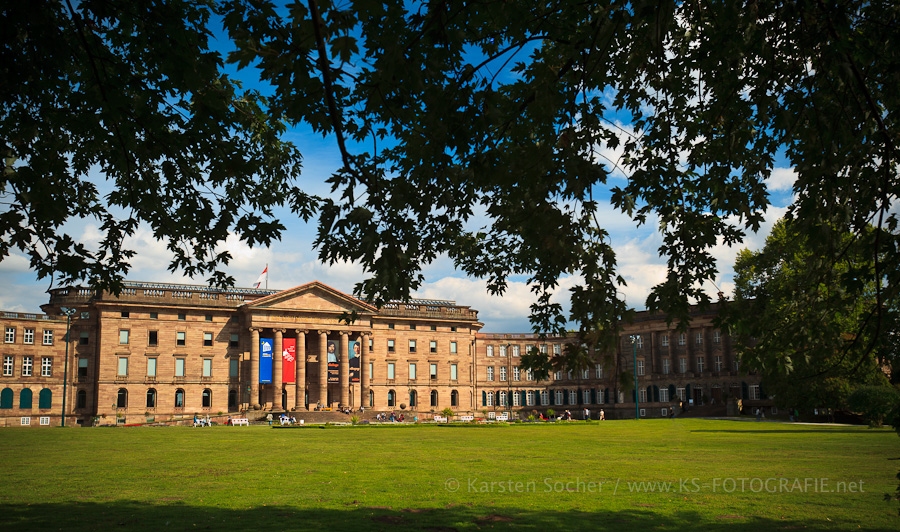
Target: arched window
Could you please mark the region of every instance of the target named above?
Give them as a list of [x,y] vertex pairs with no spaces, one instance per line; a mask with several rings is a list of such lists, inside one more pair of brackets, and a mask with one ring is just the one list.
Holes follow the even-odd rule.
[[20,393],[20,409],[32,409],[33,397],[32,391],[28,388],[23,388]]
[[387,398],[388,398],[387,402],[387,406],[390,407],[394,407],[395,405],[395,393],[393,390],[389,390]]
[[374,407],[375,394],[374,393],[371,389],[369,392],[369,408]]
[[81,409],[86,408],[87,398],[87,394],[86,390],[78,390],[76,397],[76,408]]
[[39,409],[48,409],[52,408],[52,391],[48,388],[43,388],[39,393]]
[[184,406],[184,390],[182,389],[177,389],[175,393],[175,407],[178,408],[183,408]]
[[156,408],[157,391],[153,388],[147,389],[146,402],[146,408]]
[[457,391],[453,390],[451,393],[451,406],[454,407],[458,407],[459,405],[459,395]]
[[117,408],[127,408],[127,390],[123,388],[119,388],[117,395],[117,405],[116,403]]
[[438,405],[438,394],[437,390],[432,390],[431,393],[431,406],[433,407],[437,407]]
[[410,408],[416,407],[417,403],[417,392],[414,390],[410,390],[409,396],[409,400]]
[[202,407],[207,408],[211,407],[211,390],[209,389],[204,389],[202,393]]
[[238,405],[237,402],[238,393],[237,390],[231,389],[228,393],[228,404],[229,410],[236,409]]
[[0,409],[13,409],[14,394],[13,390],[7,387],[3,389],[0,393]]

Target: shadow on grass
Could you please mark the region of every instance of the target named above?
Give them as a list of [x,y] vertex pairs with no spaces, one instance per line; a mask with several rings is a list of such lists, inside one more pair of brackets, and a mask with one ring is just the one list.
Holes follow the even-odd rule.
[[511,508],[475,507],[465,504],[436,508],[366,507],[352,503],[345,509],[305,509],[286,506],[257,506],[241,509],[194,506],[162,499],[157,505],[134,501],[64,503],[19,505],[0,504],[0,528],[6,532],[17,530],[161,530],[340,530],[355,531],[364,530],[449,532],[489,528],[493,530],[581,530],[618,531],[657,529],[674,530],[711,530],[746,531],[803,529],[809,531],[855,527],[857,523],[840,523],[820,521],[781,519],[776,520],[736,515],[703,514],[687,510],[665,515],[657,514],[650,508],[611,510],[552,512]]
[[893,429],[880,428],[864,430],[858,429],[842,429],[837,428],[833,429],[720,429],[703,429],[691,430],[692,433],[786,433],[798,433],[802,434],[819,433],[834,434],[838,433],[867,434],[871,434],[882,435],[894,432]]

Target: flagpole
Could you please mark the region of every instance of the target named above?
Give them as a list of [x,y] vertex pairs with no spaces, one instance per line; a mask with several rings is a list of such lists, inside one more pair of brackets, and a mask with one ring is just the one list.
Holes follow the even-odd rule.
[[267,270],[268,268],[268,264],[267,262],[265,269],[266,275],[265,279],[266,285],[266,290],[268,290],[268,274]]

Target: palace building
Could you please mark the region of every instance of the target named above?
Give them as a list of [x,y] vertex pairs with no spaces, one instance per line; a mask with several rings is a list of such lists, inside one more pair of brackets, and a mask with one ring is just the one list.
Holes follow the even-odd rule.
[[[634,322],[625,326],[616,352],[596,357],[604,362],[576,374],[557,372],[541,382],[520,367],[521,355],[533,348],[559,354],[575,337],[541,338],[537,335],[482,333],[476,309],[443,300],[413,300],[376,307],[315,281],[284,291],[240,288],[222,290],[192,285],[127,282],[119,295],[77,287],[53,288],[41,315],[0,311],[0,326],[4,333],[0,382],[0,426],[59,425],[64,414],[68,425],[132,423],[240,413],[350,409],[407,411],[425,418],[448,407],[457,413],[504,412],[527,415],[530,411],[606,409],[606,417],[634,417],[636,406],[644,417],[662,417],[678,404],[721,404],[730,397],[755,402],[762,400],[758,378],[742,374],[728,338],[714,327],[715,308],[694,314],[689,331],[680,333],[667,326],[664,316],[638,312]],[[637,391],[616,381],[622,372],[637,375]]]

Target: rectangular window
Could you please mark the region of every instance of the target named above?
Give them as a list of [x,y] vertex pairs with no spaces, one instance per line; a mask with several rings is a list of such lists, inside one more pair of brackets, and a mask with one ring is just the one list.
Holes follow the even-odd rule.
[[369,379],[370,381],[373,380],[374,368],[374,363],[370,362],[369,365]]
[[562,380],[562,371],[556,371],[555,373],[554,371],[554,377],[553,375],[554,380]]
[[457,352],[457,342],[455,341],[451,341],[450,344],[450,353],[452,354],[456,354]]
[[43,345],[53,345],[53,336],[54,338],[53,330],[44,330],[43,333]]
[[212,315],[205,315],[205,321],[208,322],[212,322],[213,320],[213,319]]
[[715,371],[717,372],[721,372],[722,370],[723,365],[723,361],[721,356],[716,356],[714,361],[715,367]]
[[431,342],[430,340],[430,353],[437,353],[437,342],[432,340]]
[[119,344],[126,345],[129,343],[129,335],[130,331],[128,330],[124,330],[124,329],[119,331]]
[[237,334],[230,334],[229,347],[239,347],[239,335]]
[[699,373],[703,373],[704,369],[704,357],[700,356],[698,356],[696,360],[697,372]]
[[715,344],[720,344],[721,342],[721,333],[719,330],[715,330],[713,334],[713,339]]
[[13,327],[7,327],[5,331],[5,343],[14,343],[15,341],[15,335],[16,329]]
[[634,340],[635,338],[635,345],[637,349],[642,349],[643,347],[643,337],[640,335],[635,335]]
[[6,355],[8,356],[4,356],[3,365],[3,376],[12,376],[14,369],[14,360],[13,356]]
[[679,334],[678,345],[680,346],[684,346],[686,343],[686,335],[685,333],[681,333]]
[[457,364],[451,364],[450,367],[450,379],[454,381],[458,379],[457,368]]
[[661,346],[663,347],[667,347],[669,344],[668,335],[662,335],[661,338]]
[[685,358],[679,358],[679,373],[683,374],[686,373],[687,367],[687,359]]
[[80,345],[89,345],[89,332],[87,331],[80,331],[79,342]]
[[526,372],[526,380],[529,381],[533,381],[534,379],[534,375],[532,370],[531,369],[527,369]]
[[147,377],[157,377],[157,358],[152,357],[147,359]]
[[33,368],[33,358],[30,356],[23,357],[22,372],[22,376],[32,376]]
[[148,332],[148,345],[151,346],[157,346],[158,344],[158,331],[152,330]]
[[484,397],[485,398],[485,402],[484,406],[493,406],[493,404],[494,394],[491,392],[487,392]]
[[81,319],[89,319],[90,317],[90,313],[86,311],[84,311],[80,313]]
[[182,331],[178,331],[177,333],[176,331],[176,345],[179,346],[185,346],[186,344],[186,332]]
[[48,357],[42,357],[41,366],[41,377],[52,377],[52,358]]
[[760,398],[760,389],[759,385],[750,385],[749,388],[749,399],[752,400],[759,400]]
[[505,367],[500,367],[499,372],[500,377],[500,381],[503,382],[507,381],[507,368]]
[[158,319],[158,313],[156,312],[152,312],[149,314],[150,318],[151,319]]
[[409,353],[415,353],[416,351],[416,340],[409,340]]
[[430,366],[430,376],[431,380],[437,380],[437,364],[435,363],[431,363]]
[[437,331],[437,329],[436,325],[431,325],[430,328],[431,331]]
[[588,369],[584,369],[583,371],[582,369],[582,376],[581,378],[585,380],[590,378],[590,372]]
[[740,364],[739,360],[735,359],[733,362],[733,369],[735,372],[739,372],[740,368]]
[[81,380],[87,378],[88,372],[88,359],[83,357],[78,359],[78,376]]
[[202,361],[202,377],[211,377],[212,367],[212,359],[208,358],[204,358]]
[[561,354],[561,345],[559,344],[554,344],[553,347],[553,352],[554,356],[557,356]]
[[239,358],[230,358],[229,361],[229,376],[233,378],[239,377]]
[[494,355],[494,346],[490,345],[487,345],[486,348],[486,356],[489,357],[493,357]]
[[121,311],[120,315],[122,319],[123,318],[130,318],[130,312],[128,311]]
[[521,379],[521,370],[519,366],[514,366],[513,369],[513,380],[516,381],[520,381]]
[[647,390],[644,388],[638,390],[639,401],[643,403],[647,403]]
[[30,426],[31,417],[21,417],[20,421],[20,425],[23,426]]
[[666,387],[661,387],[659,391],[660,397],[660,401],[663,402],[668,402],[669,400],[669,389]]
[[646,374],[645,373],[644,360],[638,358],[637,363],[637,372],[638,376],[642,376]]
[[128,357],[119,357],[118,360],[117,376],[127,376],[128,372]]
[[686,393],[685,394],[685,389],[684,387],[680,387],[676,389],[676,394],[678,398],[679,401],[685,401]]
[[573,405],[578,403],[577,402],[577,392],[574,390],[570,390],[569,393],[569,403]]
[[457,327],[455,326],[451,326],[450,329],[451,332],[457,332]]
[[39,419],[40,425],[50,426],[50,417],[48,416],[41,416]]
[[499,345],[499,356],[502,357],[506,357],[507,355],[507,351],[506,346],[501,345],[500,347]]
[[185,358],[175,358],[175,377],[184,377],[185,373]]
[[493,381],[494,379],[494,368],[492,367],[487,367],[486,370],[486,376],[487,374],[486,380],[489,381]]
[[670,374],[670,361],[667,357],[662,360],[662,371],[664,375],[666,375]]
[[547,390],[543,390],[542,392],[541,390],[540,396],[541,406],[545,406],[549,404],[549,393]]
[[568,370],[566,375],[566,379],[568,380],[572,380],[573,376],[573,374],[572,370]]
[[703,334],[702,332],[698,332],[697,334],[696,332],[696,345],[702,345],[703,343]]
[[33,328],[31,329],[26,328],[25,330],[24,328],[24,336],[23,340],[24,344],[31,345],[35,344],[34,343],[34,334],[35,330]]
[[527,391],[526,396],[526,400],[527,406],[534,406],[535,402],[535,398],[534,391]]
[[521,356],[520,355],[520,346],[518,345],[513,345],[512,348],[512,356],[517,357]]
[[416,330],[416,324],[411,324],[410,326],[410,330]]
[[595,378],[600,379],[604,378],[604,369],[602,365],[600,364],[596,364],[595,367]]
[[416,364],[414,363],[410,363],[409,366],[409,379],[411,380],[415,380],[416,378]]
[[393,323],[389,323],[388,325],[388,329],[390,330],[394,330],[395,328],[395,324]]
[[390,353],[394,353],[395,351],[395,340],[391,339],[390,338],[387,342],[388,352]]
[[526,345],[525,348],[525,353],[527,354],[531,353],[533,346],[529,345]]
[[180,321],[185,321],[186,319],[186,314],[184,313],[178,313],[177,318]]
[[540,353],[546,355],[547,353],[547,346],[546,344],[542,344],[541,346],[540,344],[540,350],[539,348]]
[[202,344],[206,347],[211,347],[213,344],[213,334],[211,333],[204,333],[203,337],[204,339]]
[[387,372],[387,379],[390,380],[394,380],[395,378],[395,365],[392,361],[388,363]]

